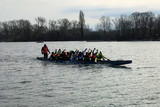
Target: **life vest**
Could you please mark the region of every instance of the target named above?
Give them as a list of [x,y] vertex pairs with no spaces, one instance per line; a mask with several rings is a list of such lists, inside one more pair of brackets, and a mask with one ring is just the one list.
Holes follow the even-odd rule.
[[55,57],[55,54],[52,54],[53,57]]
[[48,53],[48,48],[47,47],[43,47],[43,53]]
[[89,57],[90,58],[93,56],[90,54]]
[[61,54],[57,54],[58,58],[60,55]]
[[64,51],[64,55],[65,54],[68,52]]
[[98,56],[94,55],[93,54],[93,58],[96,58]]

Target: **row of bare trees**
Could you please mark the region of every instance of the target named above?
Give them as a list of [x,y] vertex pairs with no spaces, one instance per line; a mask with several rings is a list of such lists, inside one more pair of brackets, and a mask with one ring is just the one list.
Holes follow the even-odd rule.
[[81,10],[79,16],[79,21],[74,20],[70,21],[67,19],[66,18],[58,20],[49,20],[48,24],[46,20],[46,19],[42,17],[37,17],[35,20],[36,22],[37,23],[32,25],[29,21],[30,20],[15,20],[4,22],[0,22],[0,41],[48,41],[67,40],[83,40],[84,37],[84,33],[88,31],[89,29],[90,28],[86,26],[84,16],[84,14]]
[[100,21],[96,26],[96,30],[92,31],[85,23],[84,13],[80,10],[79,17],[79,21],[74,20],[70,21],[66,18],[58,20],[51,20],[47,23],[46,19],[42,17],[38,17],[34,20],[36,20],[36,24],[31,24],[29,20],[16,20],[4,22],[0,22],[0,41],[49,41],[70,40],[108,40],[106,41],[113,40],[123,41],[136,40],[160,40],[160,15],[155,15],[154,13],[150,12],[145,12],[141,13],[137,12],[133,13],[129,16],[125,15],[121,15],[120,17],[116,18],[111,18],[106,16],[102,16],[99,21]]
[[103,16],[100,18],[100,22],[97,26],[97,31],[102,32],[100,33],[104,32],[103,35],[107,35],[106,36],[105,40],[140,40],[159,40],[160,38],[160,15],[155,15],[154,13],[150,12],[146,12],[138,13],[140,12],[135,12],[128,16],[126,15],[122,15],[118,18],[111,19],[110,17]]

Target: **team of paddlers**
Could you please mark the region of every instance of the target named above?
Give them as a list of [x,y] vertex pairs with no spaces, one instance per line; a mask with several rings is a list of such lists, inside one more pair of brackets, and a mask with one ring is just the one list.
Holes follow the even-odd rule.
[[[99,51],[97,51],[99,50],[94,48],[93,50],[89,49],[87,51],[87,47],[85,50],[81,51],[77,50],[73,51],[73,50],[68,51],[65,49],[63,50],[59,49],[57,50],[56,48],[54,52],[52,52],[49,58],[50,59],[54,61],[57,60],[67,61],[71,61],[72,62],[76,60],[83,61],[92,61],[96,62],[102,60],[103,58],[103,60],[107,58],[101,53],[103,52]],[[41,50],[41,53],[44,54],[44,58],[47,59],[48,59],[48,53],[50,53],[50,52],[46,44],[45,43]]]

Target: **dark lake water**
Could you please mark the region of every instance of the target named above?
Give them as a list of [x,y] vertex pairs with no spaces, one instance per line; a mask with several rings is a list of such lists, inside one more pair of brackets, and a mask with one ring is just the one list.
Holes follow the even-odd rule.
[[52,51],[59,48],[68,50],[73,49],[77,49],[82,50],[86,48],[96,48],[102,51],[104,55],[108,58],[112,60],[122,59],[127,60],[132,60],[134,63],[120,67],[110,67],[106,65],[92,65],[88,66],[82,65],[71,65],[59,64],[48,62],[43,62],[35,59],[38,56],[42,56],[40,52],[41,48],[44,43],[26,42],[19,42],[15,43],[9,42],[11,43],[0,43],[0,107],[15,107],[19,106],[30,107],[62,107],[66,106],[71,107],[75,106],[82,107],[98,106],[115,107],[156,107],[160,106],[160,42],[45,42],[48,46],[51,52]]

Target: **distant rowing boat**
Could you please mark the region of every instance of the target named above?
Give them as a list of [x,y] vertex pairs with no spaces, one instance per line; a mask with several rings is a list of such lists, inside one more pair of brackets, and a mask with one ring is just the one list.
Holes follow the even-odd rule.
[[117,60],[113,61],[109,60],[99,61],[96,63],[93,61],[88,61],[80,60],[76,60],[72,62],[68,61],[58,60],[53,61],[52,59],[45,59],[42,57],[37,57],[37,60],[46,61],[57,63],[62,63],[75,64],[105,64],[113,66],[119,65],[130,64],[132,63],[132,60]]

